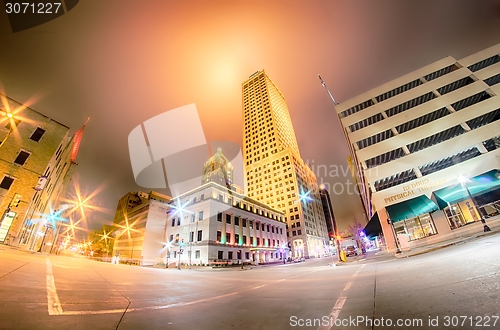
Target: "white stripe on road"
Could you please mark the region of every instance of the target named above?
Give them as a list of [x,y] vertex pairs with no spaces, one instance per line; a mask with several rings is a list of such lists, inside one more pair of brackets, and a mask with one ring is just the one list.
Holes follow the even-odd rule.
[[48,307],[48,311],[49,315],[61,315],[63,312],[59,298],[57,294],[56,288],[52,271],[52,266],[49,258],[46,258],[46,269],[47,273],[46,278],[47,293]]
[[347,291],[349,290],[358,274],[365,265],[364,263],[351,277],[349,281],[345,286],[343,290],[337,300],[329,315],[331,321],[329,326],[322,326],[317,328],[317,330],[328,330],[332,328],[335,323],[347,299]]

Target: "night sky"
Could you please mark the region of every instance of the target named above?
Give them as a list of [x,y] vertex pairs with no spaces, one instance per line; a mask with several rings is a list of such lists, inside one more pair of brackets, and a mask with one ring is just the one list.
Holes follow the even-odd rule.
[[[112,221],[118,199],[129,191],[151,191],[135,184],[128,149],[128,136],[132,129],[146,120],[163,112],[192,103],[196,104],[207,141],[224,140],[242,144],[242,106],[241,83],[256,71],[264,69],[285,96],[296,133],[302,158],[313,166],[319,181],[327,182],[339,192],[352,177],[346,169],[347,150],[333,104],[316,76],[319,72],[339,103],[449,55],[459,59],[500,42],[500,2],[487,0],[351,1],[188,1],[86,0],[54,21],[13,34],[6,13],[0,12],[0,88],[4,94],[70,127],[72,135],[90,116],[78,158],[78,167],[74,179],[86,195],[101,186],[105,187],[91,202],[108,209],[107,213],[95,212],[88,216],[90,228]],[[355,217],[363,223],[362,207],[356,195],[337,194],[331,188],[332,202],[342,231]]]

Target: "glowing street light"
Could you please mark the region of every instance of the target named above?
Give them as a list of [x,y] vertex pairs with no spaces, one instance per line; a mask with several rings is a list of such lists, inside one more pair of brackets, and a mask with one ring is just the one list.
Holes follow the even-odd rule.
[[308,191],[304,191],[302,188],[300,194],[299,192],[299,197],[300,201],[305,203],[311,201],[312,201],[312,197],[310,196],[311,192],[310,190]]
[[468,195],[471,200],[474,207],[474,211],[478,213],[481,218],[481,221],[483,225],[483,228],[484,232],[492,231],[491,230],[489,226],[488,227],[484,218],[477,207],[475,199],[474,199],[469,190],[467,186],[467,182],[470,182],[469,178],[463,175],[459,175],[457,179],[461,185],[463,189],[464,187]]

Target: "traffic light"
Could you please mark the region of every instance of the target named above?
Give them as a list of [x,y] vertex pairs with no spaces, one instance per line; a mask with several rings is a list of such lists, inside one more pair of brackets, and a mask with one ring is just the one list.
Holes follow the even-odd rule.
[[13,201],[11,206],[14,207],[18,207],[21,200],[20,197],[22,196],[17,196]]

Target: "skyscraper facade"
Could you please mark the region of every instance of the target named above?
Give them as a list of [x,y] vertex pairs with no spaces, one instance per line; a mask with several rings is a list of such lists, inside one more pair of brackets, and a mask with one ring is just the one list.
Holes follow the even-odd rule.
[[354,153],[355,164],[362,180],[366,185],[367,196],[375,213],[373,219],[380,222],[388,250],[410,248],[465,234],[470,231],[482,230],[486,219],[500,212],[500,97],[500,44],[482,51],[459,60],[449,56],[341,103],[336,108]]
[[275,209],[284,212],[286,218],[288,239],[292,253],[294,257],[318,257],[329,252],[328,232],[319,194],[316,177],[308,165],[301,158],[292,123],[285,98],[264,70],[252,74],[242,85],[242,98],[244,118],[243,126],[244,136],[243,144],[245,171],[245,190],[248,196]]

